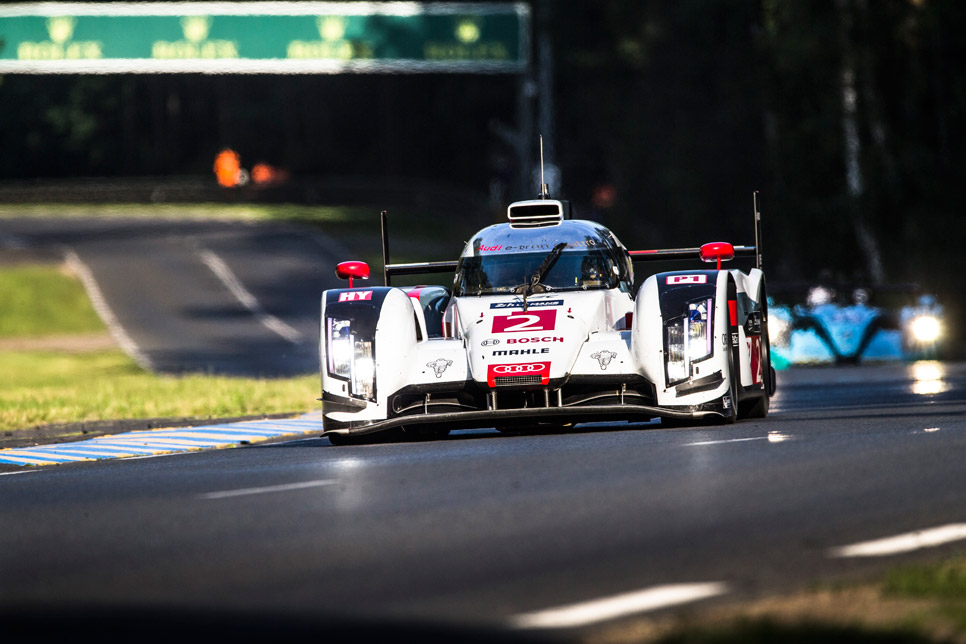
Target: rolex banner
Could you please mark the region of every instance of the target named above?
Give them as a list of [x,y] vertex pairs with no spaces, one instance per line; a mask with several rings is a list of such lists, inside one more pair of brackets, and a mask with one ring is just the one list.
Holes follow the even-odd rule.
[[529,6],[524,3],[505,4],[390,2],[250,2],[46,3],[0,4],[0,73],[326,73],[411,72],[518,73],[526,68],[529,58]]

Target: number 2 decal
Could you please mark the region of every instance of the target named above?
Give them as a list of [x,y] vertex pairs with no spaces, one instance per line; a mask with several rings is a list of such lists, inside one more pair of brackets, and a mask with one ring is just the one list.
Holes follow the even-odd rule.
[[540,316],[531,314],[516,314],[518,315],[509,316],[507,320],[514,319],[524,318],[525,320],[511,326],[507,326],[502,330],[506,332],[540,330],[538,326],[541,323]]
[[496,333],[513,332],[528,332],[553,330],[555,326],[556,311],[552,309],[547,309],[524,313],[519,313],[502,316],[493,316],[492,332]]

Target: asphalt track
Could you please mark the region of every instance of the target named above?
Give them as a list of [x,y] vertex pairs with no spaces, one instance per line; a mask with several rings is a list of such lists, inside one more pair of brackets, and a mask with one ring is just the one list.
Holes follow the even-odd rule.
[[0,220],[0,248],[45,254],[53,258],[66,258],[84,280],[102,316],[114,321],[110,328],[119,344],[143,366],[162,373],[203,372],[218,374],[275,377],[317,372],[318,301],[322,290],[343,284],[334,274],[335,263],[351,258],[349,252],[328,237],[308,227],[273,223],[124,219],[24,218]]
[[[563,435],[504,436],[492,430],[458,431],[446,440],[335,448],[318,435],[238,447],[22,468],[0,474],[0,623],[4,633],[46,641],[84,634],[112,641],[146,634],[185,639],[311,637],[317,641],[571,641],[613,624],[801,588],[819,580],[856,579],[909,559],[934,558],[961,548],[966,536],[966,485],[961,456],[966,448],[966,365],[921,364],[783,370],[769,418],[728,426],[664,428],[657,424],[587,426]],[[212,318],[239,321],[238,333],[216,349],[171,352],[130,330],[150,357],[184,369],[186,356],[198,356],[223,369],[240,369],[230,358],[233,337],[273,333],[250,308],[239,309],[227,297],[183,316],[191,329],[205,329]],[[285,315],[279,302],[263,301],[257,270],[212,240],[246,235],[198,224],[198,234],[260,302],[260,310],[307,334],[313,313]],[[191,261],[199,266],[192,279],[215,272],[192,248],[168,267],[175,272]],[[102,265],[87,252],[96,239],[69,244],[96,275]],[[187,248],[180,224],[172,246]],[[284,281],[266,289],[285,293]],[[253,370],[271,370],[268,358]]]
[[[336,448],[317,437],[222,450],[29,468],[0,475],[0,584],[1,624],[24,628],[25,615],[61,614],[63,628],[111,622],[119,628],[134,622],[158,628],[257,632],[261,628],[347,641],[393,633],[404,641],[568,641],[615,622],[801,588],[817,580],[855,579],[911,557],[936,557],[961,547],[966,534],[966,491],[961,456],[966,446],[966,366],[928,364],[782,371],[780,392],[768,419],[729,426],[661,429],[659,425],[595,425],[567,435],[505,436],[492,430],[460,431],[446,440]],[[33,634],[62,635],[54,625]],[[900,537],[884,545],[867,544],[886,537]]]

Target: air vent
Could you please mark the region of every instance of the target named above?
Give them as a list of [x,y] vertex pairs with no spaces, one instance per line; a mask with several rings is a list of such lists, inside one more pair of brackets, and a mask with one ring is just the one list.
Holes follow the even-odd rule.
[[524,375],[522,376],[515,376],[497,377],[493,378],[494,386],[509,386],[532,385],[540,385],[544,383],[541,375]]
[[532,228],[554,226],[559,225],[564,217],[564,207],[562,202],[555,200],[533,200],[512,203],[508,209],[508,218],[512,228]]

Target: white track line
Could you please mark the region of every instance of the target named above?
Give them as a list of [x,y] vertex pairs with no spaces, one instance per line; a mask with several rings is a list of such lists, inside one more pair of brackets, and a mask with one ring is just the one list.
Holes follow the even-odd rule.
[[703,446],[724,444],[744,442],[752,441],[767,440],[768,436],[759,436],[754,437],[730,439],[711,440],[687,443],[686,446]]
[[328,479],[324,480],[319,480],[265,487],[230,490],[214,492],[199,495],[200,499],[208,500],[250,495],[303,489],[314,487],[318,487],[335,484],[337,480]]
[[583,626],[647,611],[651,611],[712,597],[728,592],[727,585],[721,582],[706,582],[657,586],[619,595],[518,615],[511,619],[511,624],[518,628],[569,628]]
[[934,547],[955,541],[966,539],[966,523],[953,523],[922,530],[914,531],[884,538],[829,549],[829,555],[833,557],[863,557],[886,556],[905,553],[925,548]]
[[111,335],[124,352],[137,362],[145,370],[154,371],[154,365],[150,359],[136,344],[121,325],[109,306],[92,273],[88,267],[74,250],[68,249],[65,256],[67,264],[80,278],[95,309],[99,316],[108,328]]
[[300,332],[278,318],[266,312],[258,301],[241,283],[237,277],[220,257],[212,251],[206,249],[198,251],[202,260],[245,308],[251,312],[260,323],[292,344],[297,344],[302,341],[303,336]]

